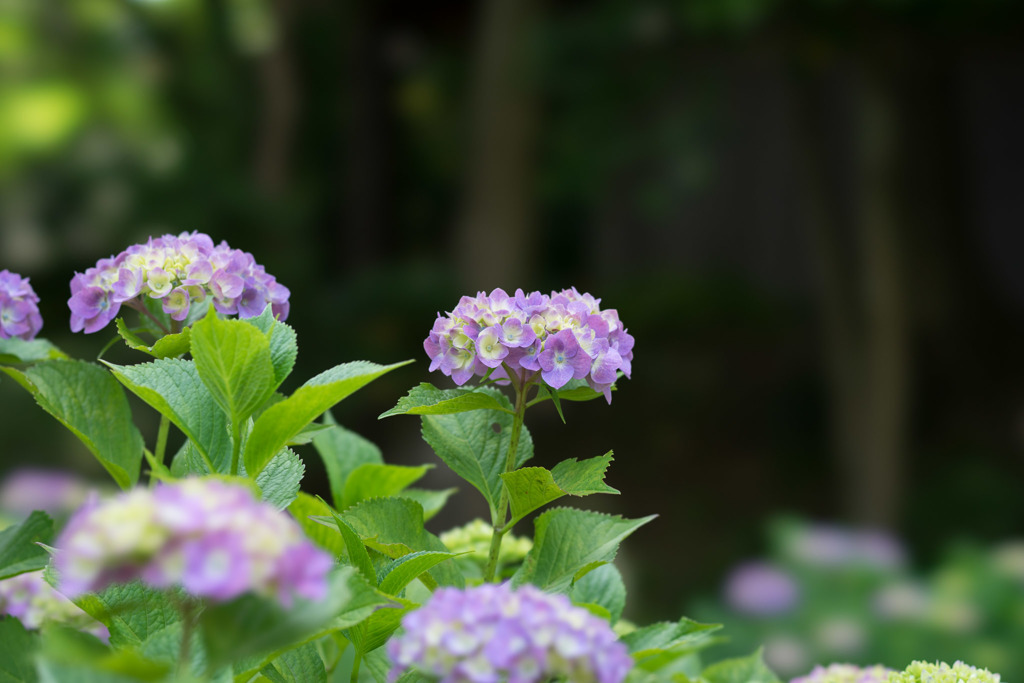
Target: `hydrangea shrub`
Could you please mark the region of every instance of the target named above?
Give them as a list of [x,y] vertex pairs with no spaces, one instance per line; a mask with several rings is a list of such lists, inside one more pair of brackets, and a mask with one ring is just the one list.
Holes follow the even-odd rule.
[[[431,465],[389,465],[375,445],[333,421],[330,409],[372,381],[411,362],[344,361],[285,391],[298,354],[297,333],[286,323],[291,293],[247,253],[194,231],[152,238],[74,275],[70,286],[71,329],[92,334],[115,322],[116,333],[140,360],[126,364],[74,360],[39,337],[41,303],[21,276],[0,272],[0,369],[81,442],[122,491],[105,497],[94,494],[62,524],[37,508],[0,532],[0,672],[22,681],[278,681],[379,683],[439,681],[485,683],[779,682],[758,653],[705,665],[699,654],[715,642],[718,626],[685,619],[640,626],[625,621],[626,583],[614,563],[620,544],[655,516],[631,519],[564,504],[569,500],[619,492],[604,480],[614,454],[569,453],[561,462],[536,462],[526,412],[553,408],[564,421],[563,401],[611,400],[618,379],[631,375],[634,342],[615,310],[573,287],[548,294],[498,289],[462,298],[450,313],[436,318],[424,344],[430,367],[455,384],[441,389],[423,381],[380,416],[417,415],[424,440],[445,465],[480,495],[491,517],[437,536],[424,526],[454,493],[416,487]],[[307,458],[318,457],[330,483],[324,498],[301,490]],[[160,416],[155,432],[145,434],[134,424],[128,392]],[[126,308],[140,314],[136,328],[120,317]],[[532,515],[533,536],[514,530]]]

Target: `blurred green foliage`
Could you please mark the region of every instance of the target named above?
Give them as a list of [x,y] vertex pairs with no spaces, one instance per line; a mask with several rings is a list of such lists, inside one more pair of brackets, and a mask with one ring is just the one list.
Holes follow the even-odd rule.
[[[977,237],[982,218],[997,212],[984,198],[1012,195],[1014,167],[986,166],[974,156],[1014,150],[1024,5],[1013,0],[650,0],[643,2],[549,0],[539,3],[522,42],[528,57],[520,75],[536,100],[528,261],[518,266],[525,282],[495,282],[492,286],[550,289],[576,285],[617,308],[639,342],[635,377],[603,418],[622,439],[613,445],[622,464],[643,457],[680,488],[657,490],[624,465],[612,485],[646,494],[625,503],[628,514],[665,513],[642,532],[683,539],[680,551],[703,559],[680,567],[638,549],[637,575],[651,618],[668,617],[654,598],[671,579],[702,588],[757,543],[754,521],[783,510],[837,518],[843,483],[827,447],[830,410],[815,256],[807,244],[798,137],[805,128],[793,114],[808,89],[825,92],[823,148],[845,217],[856,215],[858,129],[849,123],[859,101],[853,73],[865,62],[900,76],[902,197],[919,198],[904,212],[919,223],[907,277],[918,296],[910,310],[913,400],[902,524],[928,559],[938,558],[949,534],[993,539],[1021,531],[1019,404],[1019,314]],[[0,265],[29,275],[43,300],[44,334],[79,358],[97,354],[107,340],[67,333],[67,285],[72,273],[153,234],[198,229],[250,252],[293,291],[291,320],[304,339],[295,376],[354,357],[387,363],[416,356],[421,361],[370,388],[361,412],[346,408],[337,416],[405,465],[426,462],[414,433],[384,428],[374,418],[411,384],[429,379],[419,348],[435,312],[465,293],[458,215],[465,200],[481,14],[493,3],[306,0],[0,0]],[[17,389],[2,382],[4,466],[30,455],[45,463],[87,468],[88,455],[53,429],[40,444],[18,428],[38,413]],[[553,414],[535,427],[540,441],[556,444],[561,426]],[[589,458],[608,448],[585,439],[559,447]],[[491,258],[506,259],[505,236],[494,234]],[[128,351],[116,345],[103,357],[117,363]],[[965,508],[948,505],[951,487]]]

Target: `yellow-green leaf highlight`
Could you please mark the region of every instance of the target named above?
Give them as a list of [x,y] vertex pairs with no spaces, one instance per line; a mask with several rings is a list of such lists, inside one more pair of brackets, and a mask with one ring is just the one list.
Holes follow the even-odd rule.
[[270,407],[257,418],[248,439],[244,454],[245,466],[249,476],[256,476],[276,453],[294,436],[333,405],[382,375],[412,361],[407,361],[384,366],[364,361],[356,361],[337,366],[309,380],[292,395]]
[[529,467],[502,474],[501,477],[508,492],[512,513],[512,525],[531,512],[566,495],[581,496],[599,493],[618,494],[617,490],[604,483],[604,474],[613,458],[611,451],[605,455],[581,461],[572,458],[560,463],[551,471],[541,467]]

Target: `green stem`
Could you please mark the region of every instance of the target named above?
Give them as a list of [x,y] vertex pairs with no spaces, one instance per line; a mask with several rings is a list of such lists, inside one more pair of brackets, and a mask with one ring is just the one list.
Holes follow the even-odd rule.
[[353,666],[351,675],[350,680],[351,683],[357,683],[359,676],[359,672],[361,661],[361,652],[357,649],[355,653],[355,657],[353,662]]
[[182,639],[179,653],[178,668],[178,675],[183,678],[190,678],[191,670],[191,646],[192,636],[194,632],[196,613],[191,603],[186,599],[178,603],[178,608],[182,618]]
[[[484,575],[484,582],[493,582],[496,572],[502,539],[505,533],[509,530],[506,526],[508,519],[508,509],[509,503],[507,491],[503,484],[501,488],[497,510],[497,516],[493,521],[493,529],[488,558],[488,562]],[[512,382],[515,389],[515,409],[509,447],[506,457],[504,472],[509,473],[515,469],[518,446],[526,409],[526,395],[528,387],[525,376],[519,376],[517,381]]]
[[166,449],[170,424],[169,418],[165,415],[161,414],[156,444],[154,454],[155,460],[160,463],[164,463]]
[[241,443],[241,424],[232,424],[232,456],[230,473],[233,477],[238,475]]

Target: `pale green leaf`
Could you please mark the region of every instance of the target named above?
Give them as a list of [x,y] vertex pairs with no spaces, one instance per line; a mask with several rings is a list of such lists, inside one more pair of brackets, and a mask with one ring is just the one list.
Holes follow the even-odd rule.
[[[191,351],[199,376],[217,403],[234,424],[241,424],[268,400],[276,387],[274,369],[267,337],[256,327],[239,320],[224,320],[211,313],[192,326]],[[282,447],[282,443],[271,457]]]
[[67,355],[47,340],[40,338],[28,341],[17,338],[0,339],[0,365],[17,365],[28,364],[46,360],[55,360],[68,359]]
[[38,645],[38,637],[25,629],[19,620],[12,618],[0,619],[0,683],[34,683],[38,680],[35,668],[34,653]]
[[267,409],[257,418],[245,449],[244,459],[246,468],[251,476],[258,474],[266,464],[289,440],[330,407],[380,376],[411,361],[384,366],[363,361],[357,361],[337,366],[309,380],[292,395]]
[[285,448],[281,453],[274,457],[257,477],[255,482],[262,492],[262,500],[272,505],[278,509],[285,509],[294,501],[299,491],[302,478],[305,472],[305,465],[299,456],[289,449]]
[[704,669],[701,676],[708,683],[780,683],[780,679],[764,662],[762,649],[758,649],[749,656],[731,659],[719,662]]
[[342,499],[342,510],[362,501],[372,498],[393,496],[398,494],[423,477],[432,466],[426,465],[416,467],[366,463],[353,470],[346,479]]
[[684,617],[678,622],[658,622],[628,633],[621,638],[636,662],[638,667],[650,671],[656,671],[684,656],[690,655],[717,642],[713,634],[721,628],[721,624],[702,624]]
[[[407,498],[391,498],[381,498],[364,501],[341,513],[341,517],[360,537],[366,545],[393,559],[417,551],[430,551],[449,552],[438,538],[423,528],[423,509],[418,503]],[[464,586],[464,578],[450,562],[433,567],[428,573],[439,585],[453,585],[459,587]]]
[[395,407],[381,414],[378,419],[402,414],[423,415],[433,415],[452,414],[480,409],[489,409],[503,411],[509,410],[507,406],[496,400],[492,394],[476,389],[439,389],[428,383],[421,383],[398,401]]
[[392,682],[389,677],[389,673],[392,667],[392,663],[385,650],[379,648],[364,656],[362,660],[362,670],[369,673],[375,683],[399,683],[396,681]]
[[341,557],[345,552],[345,543],[335,528],[326,526],[314,521],[309,517],[332,517],[332,508],[322,501],[315,497],[300,491],[296,499],[288,507],[289,512],[301,526],[306,536],[319,546],[331,553],[335,557]]
[[[480,491],[494,514],[500,497],[502,484],[501,475],[505,470],[505,463],[511,440],[513,416],[496,410],[475,410],[470,412],[447,415],[424,415],[422,419],[422,436],[436,453],[453,471]],[[528,429],[524,426],[521,432],[514,465],[518,468],[533,456],[533,443]],[[508,408],[508,400],[496,389],[482,388],[480,392],[486,392]]]
[[130,488],[138,479],[144,447],[142,436],[133,424],[129,404],[122,388],[108,372],[94,364],[71,360],[53,360],[40,362],[22,371],[5,367],[0,368],[31,393],[39,405],[80,439],[122,488]]
[[[593,390],[585,380],[581,379],[573,379],[556,392],[558,400],[566,400],[576,402],[584,402],[600,398],[604,398],[604,394]],[[530,401],[529,406],[554,398],[550,389],[545,386],[541,386],[538,391],[537,397]],[[616,391],[617,387],[614,383],[611,388],[611,391]]]
[[432,551],[422,551],[406,555],[393,561],[381,571],[382,577],[378,588],[383,592],[390,595],[398,595],[411,581],[430,569],[444,561],[456,556],[456,553]]
[[407,612],[419,606],[418,604],[402,598],[391,597],[391,602],[395,604],[383,607],[376,611],[363,621],[345,632],[346,636],[355,646],[360,654],[364,655],[382,646],[399,626],[402,618]]
[[0,579],[8,578],[19,574],[44,568],[49,560],[49,554],[36,543],[51,543],[54,531],[53,520],[43,511],[33,511],[25,521],[20,524],[9,527],[0,532]]
[[508,492],[511,507],[513,524],[534,510],[565,495],[582,496],[600,493],[619,494],[617,490],[604,483],[604,474],[612,459],[612,451],[604,455],[581,461],[574,458],[563,461],[550,471],[541,467],[522,468],[500,475]]
[[172,458],[170,469],[170,473],[173,478],[181,478],[191,474],[200,476],[215,473],[217,468],[210,465],[191,440],[186,440]]
[[296,332],[289,325],[274,318],[271,305],[268,305],[260,316],[244,319],[244,322],[251,324],[267,335],[275,378],[274,386],[275,390],[292,370],[296,361],[298,349]]
[[160,633],[180,625],[180,615],[164,592],[146,586],[136,581],[124,584],[114,584],[98,593],[84,594],[74,599],[74,603],[95,619],[107,626],[110,632],[110,644],[115,647],[141,647]]
[[[108,683],[112,681],[164,681],[175,660],[170,659],[170,653],[156,654],[163,661],[156,661],[147,653],[133,647],[119,647],[112,650],[94,636],[52,622],[43,627],[40,650],[37,658],[41,678],[66,683],[81,681]],[[198,652],[191,660],[193,673],[200,674],[204,665]],[[43,678],[43,670],[48,671],[54,678]],[[177,656],[178,650],[176,645],[171,648]],[[180,627],[176,634],[180,642]]]
[[288,441],[286,445],[290,446],[307,444],[312,442],[314,438],[322,432],[329,430],[332,426],[316,423],[310,423]]
[[438,513],[444,506],[449,498],[454,494],[458,492],[458,488],[451,488],[440,490],[431,490],[415,488],[408,488],[401,492],[401,497],[409,498],[417,502],[422,506],[424,513],[424,520],[428,521]]
[[532,583],[550,592],[564,592],[569,589],[574,579],[582,569],[612,561],[621,541],[641,526],[654,519],[656,515],[634,520],[600,513],[569,508],[555,508],[540,515],[535,521],[534,546],[512,579],[513,584]]
[[315,645],[310,642],[297,648],[289,650],[276,658],[261,670],[261,674],[273,683],[327,683],[327,673],[322,659],[319,654]]
[[144,340],[129,329],[122,318],[117,318],[116,325],[118,333],[129,348],[140,351],[156,358],[177,358],[190,351],[190,328],[185,328],[179,333],[162,336],[152,345],[146,344]]
[[376,573],[371,559],[362,540],[350,526],[333,509],[331,513],[335,523],[343,539],[352,566],[356,567],[370,585],[377,586],[378,582]]
[[314,436],[313,445],[323,461],[329,479],[332,501],[337,508],[342,507],[345,483],[351,472],[363,464],[384,464],[380,449],[374,444],[363,437],[336,424],[329,424],[328,428]]
[[590,604],[599,606],[607,612],[610,623],[614,625],[621,617],[626,601],[626,589],[621,574],[613,564],[605,564],[587,573],[574,584],[570,595],[573,602],[579,604]]
[[125,366],[107,364],[114,376],[127,388],[152,407],[165,416],[188,437],[195,447],[214,467],[217,472],[225,473],[230,469],[231,453],[231,439],[226,415],[206,388],[193,361],[174,359],[160,359],[147,363]]

